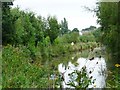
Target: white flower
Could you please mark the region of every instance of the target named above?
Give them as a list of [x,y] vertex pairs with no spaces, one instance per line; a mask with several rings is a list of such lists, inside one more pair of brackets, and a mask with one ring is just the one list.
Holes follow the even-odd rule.
[[74,43],[74,42],[72,42],[71,44],[73,47]]

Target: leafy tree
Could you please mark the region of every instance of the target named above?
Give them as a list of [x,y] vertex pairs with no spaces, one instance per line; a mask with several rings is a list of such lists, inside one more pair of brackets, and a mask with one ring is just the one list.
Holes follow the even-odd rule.
[[120,46],[120,38],[119,40],[120,36],[120,20],[119,22],[120,18],[119,20],[120,12],[119,14],[120,10],[119,12],[120,8],[120,1],[119,3],[117,2],[100,2],[102,3],[98,3],[98,9],[96,14],[98,17],[98,22],[101,26],[102,34],[102,43],[106,46],[108,50],[112,55],[112,60],[114,60],[114,63],[119,62],[120,54],[120,50],[119,52]]
[[45,28],[44,23],[41,16],[39,16],[36,18],[34,13],[32,12],[27,13],[29,14],[30,22],[32,25],[33,28],[34,26],[34,30],[33,33],[34,31],[35,42],[35,46],[37,46],[39,42],[43,42],[44,37],[43,33],[44,35],[44,30]]
[[71,31],[74,32],[78,32],[79,34],[79,32],[78,28],[75,28]]
[[82,34],[84,35],[80,36],[80,41],[82,42],[86,42],[84,43],[89,42],[95,42],[95,36],[91,33],[85,33],[87,34]]
[[13,44],[14,42],[14,35],[15,33],[13,25],[17,18],[18,17],[13,17],[10,12],[10,6],[5,3],[3,3],[2,6],[2,35],[3,45],[5,45],[9,43],[9,44]]
[[46,32],[47,34],[50,38],[51,43],[55,42],[54,41],[58,36],[60,32],[60,25],[59,25],[57,20],[56,17],[52,17],[50,16],[47,18],[48,24]]
[[24,28],[22,24],[22,19],[20,18],[17,20],[16,21],[14,25],[15,27],[16,32],[15,30],[15,38],[16,36],[15,40],[15,44],[22,44],[23,41],[22,38],[24,34]]
[[70,32],[72,33],[64,34],[62,37],[62,41],[66,43],[70,43],[74,42],[75,43],[79,42],[79,33],[75,32]]
[[88,28],[82,29],[82,31],[92,31],[96,29],[96,27],[95,26],[91,26]]
[[101,32],[101,28],[100,27],[98,28],[94,31],[91,33],[93,34],[96,41],[97,42],[101,42],[101,38],[102,34]]
[[64,20],[61,21],[61,28],[60,30],[61,32],[60,31],[61,35],[66,34],[69,32],[68,25],[68,23],[65,17]]

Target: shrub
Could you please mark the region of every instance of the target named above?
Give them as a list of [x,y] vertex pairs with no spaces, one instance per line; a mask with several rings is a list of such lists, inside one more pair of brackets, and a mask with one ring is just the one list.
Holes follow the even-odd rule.
[[3,59],[2,57],[3,61],[2,63],[3,71],[2,77],[3,79],[2,84],[3,88],[30,88],[30,87],[32,88],[41,87],[39,88],[43,87],[47,87],[49,85],[48,80],[48,76],[45,75],[49,74],[49,69],[46,67],[42,67],[35,64],[32,64],[28,61],[31,59],[30,55],[30,51],[24,47],[19,47],[21,48],[15,47],[17,48],[10,46],[12,45],[8,45],[8,46],[3,47]]

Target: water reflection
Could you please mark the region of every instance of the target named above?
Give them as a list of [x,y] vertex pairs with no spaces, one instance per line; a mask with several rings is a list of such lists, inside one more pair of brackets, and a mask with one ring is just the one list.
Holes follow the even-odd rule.
[[[92,58],[78,58],[76,62],[77,64],[76,66],[74,62],[74,65],[70,60],[67,65],[65,65],[62,63],[61,62],[58,66],[58,70],[60,74],[61,74],[64,79],[64,81],[62,83],[63,88],[73,88],[72,86],[68,85],[72,80],[74,81],[75,85],[79,84],[74,80],[78,77],[76,76],[78,75],[74,74],[71,80],[70,74],[74,72],[76,70],[81,71],[84,66],[86,68],[86,72],[89,78],[91,78],[91,82],[95,82],[91,84],[87,87],[90,88],[105,88],[106,86],[106,81],[105,83],[107,76],[107,69],[105,59],[97,54],[97,56],[94,55]],[[95,53],[97,52],[95,51],[94,51]],[[74,59],[73,56],[72,59]]]

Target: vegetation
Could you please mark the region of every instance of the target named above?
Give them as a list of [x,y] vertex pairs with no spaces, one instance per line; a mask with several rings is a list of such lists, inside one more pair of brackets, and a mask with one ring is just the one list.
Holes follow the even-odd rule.
[[6,88],[14,88],[12,87],[19,88],[29,88],[27,87],[31,88],[40,87],[42,88],[44,86],[45,88],[49,84],[47,79],[48,76],[47,76],[49,72],[48,71],[49,68],[46,67],[46,68],[41,66],[39,62],[35,64],[29,63],[31,59],[30,58],[30,51],[24,47],[18,47],[20,48],[16,47],[17,48],[10,46],[12,45],[7,45],[9,46],[5,46],[3,50],[3,61],[4,61],[2,65],[3,69],[3,73],[2,77],[3,81],[2,82],[3,86],[1,87]]
[[[41,87],[42,88],[46,87],[51,88],[51,84],[50,75],[54,73],[58,74],[57,70],[57,66],[59,62],[56,58],[62,57],[70,53],[75,52],[81,52],[84,50],[88,50],[91,48],[97,47],[98,46],[98,42],[100,42],[104,45],[105,45],[108,51],[111,55],[110,60],[114,62],[112,66],[116,63],[119,63],[120,53],[119,48],[120,50],[120,38],[119,40],[120,32],[120,22],[119,13],[120,3],[109,3],[105,2],[107,3],[97,3],[98,7],[96,13],[98,17],[98,22],[101,26],[102,27],[98,28],[91,26],[88,28],[82,30],[83,32],[87,31],[89,32],[82,34],[84,35],[79,35],[79,31],[76,27],[72,30],[68,30],[68,23],[65,17],[60,24],[55,16],[49,16],[45,18],[41,16],[36,16],[34,12],[30,11],[23,11],[19,9],[19,7],[15,8],[11,8],[11,7],[3,3],[2,8],[2,33],[3,45],[2,60],[3,58],[2,65],[3,70],[2,73],[2,87],[5,88],[14,88],[12,87],[19,88],[37,88]],[[119,81],[118,77],[115,77],[114,83],[118,84],[116,85],[118,86],[113,85],[111,81],[109,79],[108,82],[109,87],[119,87]],[[116,72],[118,72],[118,70],[119,66],[112,75],[112,77],[116,76]],[[61,59],[61,62],[66,60]]]
[[[52,87],[51,84],[52,80],[50,80],[50,78],[51,74],[55,73],[59,74],[57,72],[57,66],[60,62],[56,61],[57,60],[53,58],[57,58],[62,55],[63,56],[70,53],[75,52],[82,52],[82,50],[86,50],[91,48],[92,47],[97,47],[97,43],[95,42],[94,35],[90,33],[89,38],[87,34],[82,36],[79,35],[79,30],[76,28],[72,29],[74,30],[69,30],[68,27],[68,23],[66,19],[64,18],[59,24],[57,18],[53,16],[49,16],[45,18],[41,16],[37,16],[33,13],[35,12],[27,11],[21,11],[18,7],[13,9],[7,5],[3,4],[2,11],[3,15],[2,16],[3,20],[2,25],[2,29],[3,37],[2,35],[3,41],[3,54],[2,52],[3,61],[2,68],[3,66],[3,71],[2,80],[3,78],[2,87],[5,88],[14,88],[12,87],[19,88],[26,88],[30,87],[32,88],[39,87],[43,88],[48,87]],[[75,45],[71,45],[72,42]],[[66,60],[62,60],[60,61],[64,61]]]
[[102,35],[101,40],[102,38],[102,42],[108,49],[108,50],[112,55],[112,61],[114,58],[114,62],[117,63],[119,62],[120,53],[119,48],[120,50],[120,42],[119,38],[120,34],[119,31],[120,33],[120,23],[119,19],[120,21],[119,16],[120,16],[119,13],[119,7],[120,9],[119,5],[120,3],[116,2],[107,2],[105,3],[99,3],[97,14],[98,18],[98,22],[101,26]]
[[[87,87],[92,84],[93,83],[95,83],[91,81],[92,77],[89,78],[86,71],[86,67],[83,67],[81,71],[76,70],[72,73],[70,75],[72,81],[69,81],[71,82],[67,85],[73,86],[76,90],[78,90],[82,88],[87,89],[85,88],[89,88]],[[73,79],[73,76],[76,75],[77,75],[77,77],[74,81]],[[75,83],[76,82],[79,84],[75,85]]]
[[[117,70],[114,66],[115,64],[119,64],[120,62],[119,63],[120,55],[120,2],[101,2],[97,4],[98,6],[97,11],[96,9],[96,14],[98,17],[98,22],[101,26],[101,40],[100,40],[103,45],[107,48],[108,58],[107,56],[108,62],[108,67],[110,71],[108,74],[108,78],[114,78],[114,81],[113,79],[109,80],[108,79],[109,85],[109,87],[114,87],[114,84],[116,84],[115,87],[117,87],[119,90],[120,82],[119,84],[120,80],[119,81],[118,77],[116,77],[119,73],[120,75],[120,69],[117,68]],[[112,76],[111,74],[110,72],[112,72]]]

